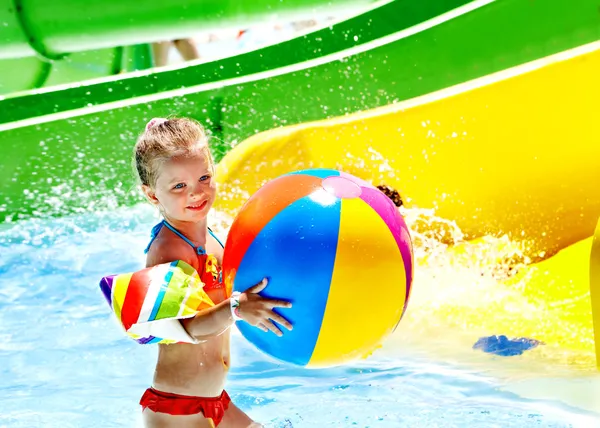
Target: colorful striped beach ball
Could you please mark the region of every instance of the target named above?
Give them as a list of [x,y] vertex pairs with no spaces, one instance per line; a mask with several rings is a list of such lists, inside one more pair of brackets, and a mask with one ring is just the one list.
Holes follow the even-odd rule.
[[371,184],[344,172],[326,169],[315,169],[295,172],[273,179],[258,190],[243,206],[232,224],[225,247],[223,273],[226,283],[238,291],[243,291],[267,277],[270,281],[260,295],[292,301],[293,307],[279,312],[293,324],[293,331],[281,327],[284,336],[279,337],[271,332],[265,332],[240,320],[237,325],[243,336],[263,352],[279,360],[302,366],[321,367],[340,365],[369,354],[397,327],[407,307],[413,275],[413,259],[411,239],[404,220],[391,200]]

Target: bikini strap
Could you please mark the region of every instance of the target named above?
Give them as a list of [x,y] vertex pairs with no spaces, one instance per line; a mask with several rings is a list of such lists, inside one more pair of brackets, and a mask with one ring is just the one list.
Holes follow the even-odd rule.
[[196,247],[188,238],[167,222],[163,220],[164,225],[170,230],[177,235],[187,243],[193,248],[197,255],[202,255],[206,254],[206,252],[204,248],[200,246]]
[[220,244],[222,248],[224,248],[224,244],[221,241],[211,229],[209,226],[208,230],[211,236]]
[[152,228],[151,233],[151,239],[146,248],[144,251],[144,254],[147,254],[152,244],[156,238],[163,226],[163,222],[161,220],[161,222],[157,224]]
[[[147,247],[144,251],[144,253],[147,253],[163,226],[165,226],[191,246],[198,255],[203,255],[207,253],[204,248],[200,246],[196,247],[188,238],[164,220],[154,226],[151,232],[151,239]],[[224,248],[223,244],[212,230],[208,228],[210,235]]]

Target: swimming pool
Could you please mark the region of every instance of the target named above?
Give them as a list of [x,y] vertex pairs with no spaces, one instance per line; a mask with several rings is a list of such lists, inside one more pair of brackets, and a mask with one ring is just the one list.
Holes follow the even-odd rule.
[[[49,220],[34,220],[2,225],[0,229],[0,370],[0,427],[122,427],[141,426],[137,401],[151,380],[157,348],[136,345],[122,334],[99,291],[98,281],[105,274],[135,270],[142,266],[150,229],[157,219],[151,207],[139,205],[128,209]],[[559,376],[556,368],[528,366],[520,357],[508,358],[495,357],[467,348],[457,353],[443,334],[420,339],[405,330],[413,324],[403,322],[394,336],[370,358],[353,365],[333,369],[307,370],[286,366],[273,361],[257,351],[235,332],[233,342],[233,364],[228,389],[234,401],[252,416],[269,427],[572,427],[600,427],[600,413],[577,405],[578,396],[600,394],[599,378],[591,373],[574,374],[567,371]],[[212,223],[223,237],[229,220],[217,215]],[[415,280],[413,296],[418,307],[420,284],[430,274],[426,272]],[[571,399],[558,400],[547,390],[571,391]],[[469,280],[468,274],[457,279]]]

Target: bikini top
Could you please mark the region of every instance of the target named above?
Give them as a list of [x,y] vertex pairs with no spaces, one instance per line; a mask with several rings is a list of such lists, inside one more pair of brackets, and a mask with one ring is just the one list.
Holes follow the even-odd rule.
[[[204,248],[200,246],[196,246],[184,235],[166,221],[163,220],[152,228],[151,235],[151,239],[144,253],[148,252],[152,244],[158,235],[162,227],[166,227],[192,247],[197,255],[200,262],[199,264],[203,268],[202,272],[198,272],[201,280],[204,284],[204,290],[220,289],[224,288],[221,268],[215,256],[211,254],[207,254]],[[220,245],[224,248],[223,244],[210,228],[208,228],[210,235],[215,238]]]

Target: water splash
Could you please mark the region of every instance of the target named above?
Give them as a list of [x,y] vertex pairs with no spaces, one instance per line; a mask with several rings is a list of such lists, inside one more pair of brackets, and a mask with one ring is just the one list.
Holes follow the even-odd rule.
[[[3,224],[0,230],[0,322],[4,327],[0,343],[0,392],[8,398],[0,403],[0,426],[37,426],[42,419],[45,426],[132,426],[139,423],[137,400],[151,378],[157,349],[137,347],[125,338],[108,311],[97,286],[97,280],[108,273],[136,270],[144,264],[143,250],[148,241],[150,229],[159,217],[149,205],[139,204],[134,207],[54,219],[22,221],[11,225]],[[502,418],[516,427],[534,422],[541,426],[567,426],[563,421],[585,420],[589,427],[589,417],[578,409],[537,401],[524,401],[516,394],[499,390],[498,379],[486,373],[486,366],[458,365],[436,348],[438,341],[424,335],[419,342],[404,334],[420,323],[419,316],[434,318],[449,300],[450,293],[428,291],[428,281],[436,282],[453,270],[453,276],[443,279],[444,285],[457,284],[479,277],[482,297],[490,293],[497,298],[500,292],[491,272],[482,269],[465,263],[461,268],[456,259],[444,252],[448,247],[434,230],[444,230],[458,246],[464,243],[460,229],[427,211],[403,210],[415,239],[415,259],[419,271],[409,314],[395,337],[369,359],[339,368],[323,370],[305,370],[282,365],[265,357],[235,333],[233,343],[235,364],[231,374],[230,393],[237,404],[268,427],[355,426],[433,426],[442,422],[452,425],[489,426],[490,420]],[[224,239],[232,219],[222,213],[211,213],[210,225]],[[480,300],[469,301],[465,293],[463,303],[479,309],[485,303]],[[487,258],[491,262],[511,251],[504,250]],[[110,385],[110,394],[105,393],[107,381]],[[423,353],[418,342],[428,351]],[[446,225],[435,229],[434,224]]]

